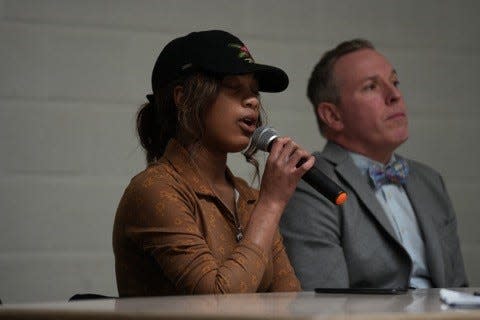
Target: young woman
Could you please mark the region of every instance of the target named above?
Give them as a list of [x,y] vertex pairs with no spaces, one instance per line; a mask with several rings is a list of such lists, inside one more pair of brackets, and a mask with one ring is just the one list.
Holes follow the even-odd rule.
[[[314,163],[314,158],[288,138],[278,138],[270,151],[258,191],[248,186],[244,180],[233,176],[227,165],[227,153],[240,152],[246,148],[255,129],[261,125],[259,91],[274,92],[283,91],[288,85],[288,76],[281,69],[255,63],[247,48],[238,38],[224,31],[212,30],[192,33],[173,40],[160,53],[152,73],[153,94],[147,96],[149,102],[143,105],[137,116],[137,127],[141,143],[146,150],[148,167],[132,179],[121,200],[116,215],[113,233],[113,246],[115,255],[117,284],[120,296],[133,296],[280,291],[299,291],[300,286],[288,259],[278,229],[279,219],[300,178]],[[297,168],[300,159],[307,160]]]

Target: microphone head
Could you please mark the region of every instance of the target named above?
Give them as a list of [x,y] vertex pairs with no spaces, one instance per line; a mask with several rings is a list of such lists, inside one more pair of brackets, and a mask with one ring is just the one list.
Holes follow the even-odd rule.
[[269,152],[268,151],[270,150],[270,145],[279,135],[277,131],[274,128],[266,126],[261,126],[256,129],[253,134],[251,140],[251,145],[255,147],[260,150]]

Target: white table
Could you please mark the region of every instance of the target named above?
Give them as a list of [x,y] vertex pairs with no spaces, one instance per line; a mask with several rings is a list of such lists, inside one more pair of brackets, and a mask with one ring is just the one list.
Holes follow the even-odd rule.
[[[95,300],[72,302],[64,302],[17,304],[7,304],[0,307],[0,319],[173,319],[343,319],[356,319],[480,319],[480,309],[456,309],[447,307],[439,301],[438,289],[418,289],[399,295],[320,294],[312,292],[214,295],[182,296]],[[475,288],[457,289],[463,291],[473,292]]]

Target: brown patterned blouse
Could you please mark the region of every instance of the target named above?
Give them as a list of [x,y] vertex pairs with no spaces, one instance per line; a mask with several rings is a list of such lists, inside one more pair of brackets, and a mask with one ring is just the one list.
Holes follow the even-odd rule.
[[[271,252],[265,252],[254,244],[244,239],[237,241],[238,225],[235,218],[215,194],[209,185],[199,174],[187,151],[174,138],[169,143],[162,159],[133,178],[124,193],[116,214],[113,232],[113,243],[118,291],[120,297],[185,294],[229,293],[280,291],[300,291],[300,285],[288,259],[278,229]],[[227,170],[239,195],[237,203],[237,213],[240,226],[246,228],[259,193],[248,186],[244,180],[232,176],[231,172]]]

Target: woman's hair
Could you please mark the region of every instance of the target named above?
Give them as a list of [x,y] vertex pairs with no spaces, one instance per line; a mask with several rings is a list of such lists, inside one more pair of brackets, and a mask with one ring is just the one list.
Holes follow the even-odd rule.
[[[145,150],[148,164],[154,162],[161,158],[170,139],[177,136],[181,131],[182,135],[181,143],[193,142],[200,139],[204,132],[203,120],[202,119],[204,110],[214,102],[219,90],[219,82],[217,78],[201,73],[196,73],[172,82],[164,86],[155,90],[153,95],[146,104],[142,105],[137,115],[137,129],[141,144]],[[179,106],[175,105],[173,90],[178,86],[182,86],[184,90],[183,100]]]
[[[170,83],[154,91],[154,95],[149,95],[149,101],[142,105],[137,115],[136,124],[140,142],[146,153],[146,159],[148,164],[158,161],[162,156],[170,139],[176,137],[184,145],[198,142],[205,133],[204,118],[204,113],[214,102],[218,95],[220,89],[222,78],[211,74],[197,72]],[[173,92],[176,86],[183,86],[183,98],[179,106],[175,104]],[[245,154],[245,159],[255,167],[255,177],[259,176],[259,167],[258,162],[254,157],[254,153]],[[262,125],[262,115],[259,115],[258,127]],[[260,105],[260,110],[263,115],[263,110]]]

